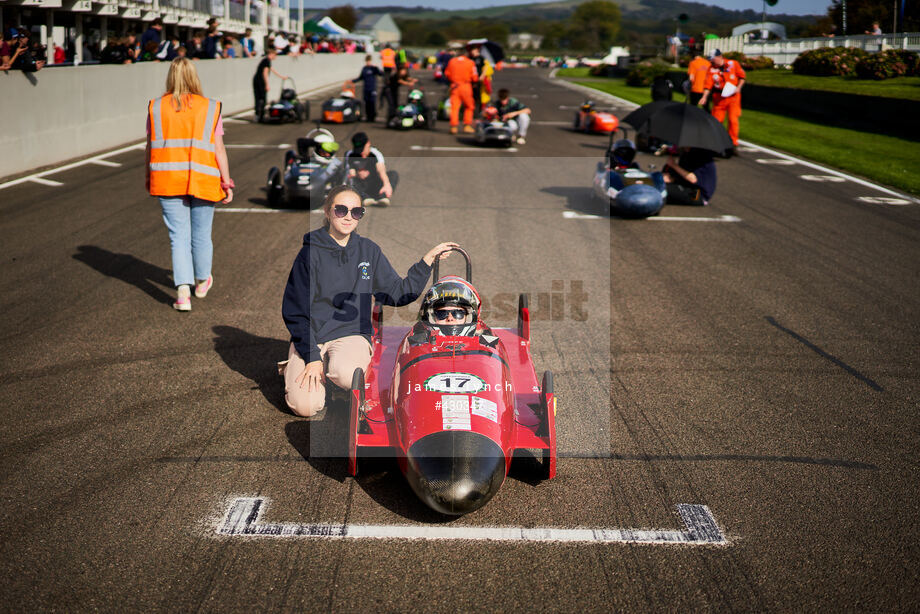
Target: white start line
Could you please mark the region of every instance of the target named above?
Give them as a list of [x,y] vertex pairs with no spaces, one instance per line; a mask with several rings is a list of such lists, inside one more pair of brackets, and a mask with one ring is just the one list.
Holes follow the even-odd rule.
[[216,533],[221,536],[332,539],[389,539],[524,542],[601,543],[626,543],[680,545],[725,545],[729,543],[706,505],[677,504],[676,508],[685,528],[680,530],[602,528],[587,528],[567,529],[548,527],[457,527],[438,525],[378,525],[263,523],[261,519],[269,503],[268,498],[240,497],[231,502]]
[[801,176],[802,179],[807,181],[818,182],[841,183],[846,181],[844,178],[836,176],[830,175],[820,175],[806,174]]
[[282,209],[260,208],[239,208],[219,206],[215,208],[215,213],[303,213],[318,214],[323,213],[322,209],[311,210],[299,209]]
[[496,148],[491,149],[487,148],[480,148],[457,146],[429,146],[413,145],[409,148],[413,151],[441,151],[462,152],[481,153],[493,151],[498,152],[516,152],[519,150],[514,147],[509,147],[500,149]]
[[[717,217],[668,216],[653,216],[642,219],[652,221],[670,221],[693,222],[722,222],[733,223],[740,222],[741,218],[731,215],[721,215]],[[625,219],[614,216],[604,216],[592,214],[587,214],[574,211],[565,211],[561,213],[565,219]]]

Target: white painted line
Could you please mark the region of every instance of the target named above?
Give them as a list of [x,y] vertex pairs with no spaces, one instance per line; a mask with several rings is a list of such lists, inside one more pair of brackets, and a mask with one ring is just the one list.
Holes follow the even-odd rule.
[[580,213],[575,211],[563,211],[562,214],[564,218],[569,219],[603,219],[603,216],[597,215]]
[[519,150],[515,147],[501,148],[475,147],[469,146],[464,147],[460,146],[429,146],[413,145],[409,148],[414,151],[453,151],[472,152],[476,153],[492,151],[516,152]]
[[96,165],[115,168],[116,167],[121,167],[122,163],[114,162],[102,159],[95,159],[90,162]]
[[862,196],[857,199],[864,202],[875,204],[894,205],[900,206],[910,204],[910,201],[905,199],[888,197],[880,197]]
[[215,212],[234,213],[314,213],[312,214],[322,213],[322,209],[311,210],[303,209],[281,209],[259,208],[243,208],[223,207],[219,206],[215,208]]
[[[667,221],[710,222],[724,222],[731,223],[740,222],[742,219],[732,215],[721,215],[718,217],[701,217],[679,216],[652,216],[644,219],[652,221]],[[624,219],[613,216],[609,218],[600,215],[586,214],[573,211],[562,211],[563,217],[567,219]]]
[[841,183],[847,181],[844,178],[832,175],[820,175],[806,174],[801,176],[801,178],[807,181],[820,182]]
[[778,158],[761,158],[756,160],[756,162],[762,164],[778,165],[783,166],[791,166],[797,163],[793,160]]
[[682,530],[596,528],[567,529],[548,527],[492,527],[423,525],[289,524],[262,523],[261,518],[270,501],[264,498],[246,497],[233,499],[224,517],[224,521],[215,533],[222,536],[346,539],[470,540],[475,541],[597,543],[629,543],[683,545],[725,545],[729,543],[716,522],[707,505],[677,504],[676,509],[686,529]]
[[63,183],[58,181],[47,179],[40,177],[36,176],[31,178],[30,181],[33,182],[48,186],[53,186],[55,187],[64,185]]
[[283,144],[274,145],[266,144],[226,144],[225,147],[229,149],[284,149],[292,147],[290,144],[285,143]]
[[[146,146],[146,142],[137,143],[109,152],[56,168],[45,171],[0,184],[0,189],[2,189],[23,183],[33,181],[37,178],[41,178],[51,174],[68,170],[98,161],[116,155],[137,149],[144,149]],[[52,185],[59,184],[59,182],[54,183],[45,185]],[[44,183],[39,180],[38,183]]]
[[571,121],[535,121],[531,123],[535,125],[554,126],[571,126],[573,122]]
[[[920,200],[908,196],[897,191],[848,174],[838,170],[830,168],[741,139],[738,144],[745,147],[744,151],[751,151],[764,153],[790,160],[798,164],[814,169],[823,173],[838,176],[858,184],[890,195],[897,198],[906,199],[911,203],[920,204]],[[630,110],[640,107],[640,105],[605,92],[563,80],[555,80],[556,83],[577,91],[590,94],[596,98],[610,100]],[[551,71],[550,78],[552,79],[555,73]]]
[[224,122],[227,123],[248,124],[252,122],[242,120],[235,117],[228,117],[223,119]]
[[722,215],[718,217],[692,217],[670,216],[655,216],[646,218],[653,221],[680,221],[703,222],[722,222],[733,223],[740,222],[741,218],[731,215]]

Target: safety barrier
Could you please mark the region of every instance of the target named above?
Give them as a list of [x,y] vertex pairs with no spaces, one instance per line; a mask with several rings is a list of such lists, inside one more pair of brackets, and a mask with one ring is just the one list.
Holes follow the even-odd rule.
[[[132,65],[95,65],[43,70],[36,73],[9,72],[0,74],[0,173],[1,178],[114,148],[144,139],[147,102],[163,94],[169,63],[141,63]],[[259,58],[195,61],[205,95],[222,101],[225,117],[253,106],[252,80]],[[294,79],[299,93],[356,77],[363,65],[363,54],[319,54],[314,56],[280,57],[272,63],[277,71]],[[268,100],[278,99],[281,81],[272,74],[272,89]]]
[[763,41],[749,41],[747,36],[726,37],[715,39],[707,39],[704,44],[704,50],[707,55],[716,49],[723,51],[739,51],[750,57],[762,56],[771,58],[778,65],[789,65],[803,52],[815,49],[829,47],[842,47],[859,48],[869,52],[876,52],[888,49],[903,49],[920,52],[920,33],[912,33],[806,38]]

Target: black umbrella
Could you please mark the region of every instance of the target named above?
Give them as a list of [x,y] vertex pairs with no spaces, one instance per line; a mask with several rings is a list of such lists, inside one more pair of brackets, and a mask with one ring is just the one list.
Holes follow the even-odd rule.
[[662,108],[657,112],[651,115],[641,131],[675,146],[704,149],[717,153],[722,153],[734,147],[730,137],[722,124],[707,112],[700,108],[687,104],[677,103]]
[[502,46],[490,40],[483,38],[473,39],[468,41],[467,45],[481,45],[480,51],[484,58],[488,60],[493,66],[504,59],[505,55]]
[[644,105],[633,111],[621,119],[621,123],[626,123],[632,126],[638,133],[643,125],[647,122],[650,117],[660,111],[664,108],[670,106],[684,104],[676,102],[663,100],[659,100]]

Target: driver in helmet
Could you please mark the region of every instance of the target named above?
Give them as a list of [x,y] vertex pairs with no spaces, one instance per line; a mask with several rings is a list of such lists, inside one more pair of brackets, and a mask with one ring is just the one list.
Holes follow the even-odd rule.
[[424,101],[424,93],[418,89],[412,89],[408,96],[408,102],[415,106],[417,117],[427,118],[427,114],[428,108]]
[[334,156],[340,147],[330,132],[324,129],[319,129],[310,132],[307,136],[307,143],[310,147],[310,162],[320,166],[312,174],[310,184],[310,196],[311,202],[318,203],[324,201],[327,184],[336,184],[341,182],[342,161]]
[[493,105],[489,104],[483,108],[482,113],[482,117],[484,121],[488,122],[497,121],[499,117],[499,113],[497,108]]
[[425,295],[420,308],[419,323],[441,335],[458,336],[472,336],[476,334],[480,308],[480,300],[478,294],[471,284],[459,277],[447,276],[432,285]]
[[621,139],[616,141],[608,152],[608,159],[611,170],[637,169],[641,166],[634,160],[637,152],[635,144],[629,139]]

